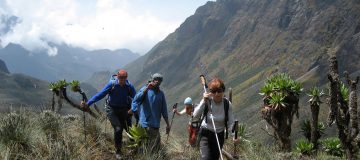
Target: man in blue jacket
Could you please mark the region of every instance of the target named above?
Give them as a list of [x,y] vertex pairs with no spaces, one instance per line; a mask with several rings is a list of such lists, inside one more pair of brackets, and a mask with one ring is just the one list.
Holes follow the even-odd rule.
[[164,118],[167,125],[166,128],[166,133],[169,133],[170,127],[168,120],[168,114],[166,101],[164,93],[160,89],[160,85],[163,79],[162,74],[156,73],[151,76],[151,81],[145,86],[141,88],[139,92],[135,96],[133,102],[138,105],[132,105],[132,111],[135,112],[139,109],[140,118],[139,122],[142,127],[147,129],[149,139],[148,143],[150,148],[152,152],[158,151],[160,148],[160,132],[159,132],[161,116]]
[[107,95],[109,95],[107,100],[107,104],[105,108],[106,110],[107,116],[111,124],[114,129],[114,136],[116,152],[116,158],[119,159],[121,158],[122,136],[123,129],[128,130],[128,127],[131,126],[131,118],[128,114],[128,111],[131,110],[131,106],[132,100],[136,93],[134,86],[127,80],[128,74],[125,70],[119,70],[114,80],[110,80],[103,89],[90,99],[87,103],[83,102],[80,104],[84,107],[88,107],[105,97]]

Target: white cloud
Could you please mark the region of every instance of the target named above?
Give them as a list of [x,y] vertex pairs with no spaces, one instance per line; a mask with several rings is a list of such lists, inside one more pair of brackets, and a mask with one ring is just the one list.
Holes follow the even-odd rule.
[[[154,45],[176,29],[184,19],[164,20],[150,10],[144,10],[144,12],[139,12],[136,5],[132,4],[132,0],[93,0],[89,1],[71,0],[36,0],[32,1],[24,0],[8,0],[4,2],[0,2],[0,15],[14,15],[19,17],[20,23],[15,26],[12,31],[0,37],[2,46],[6,46],[10,42],[22,44],[26,48],[30,50],[35,50],[46,49],[50,55],[56,54],[57,50],[46,43],[51,42],[58,44],[65,43],[74,46],[82,47],[90,50],[103,48],[112,49],[127,48],[133,51],[141,53],[145,53]],[[0,28],[4,25],[0,23]]]

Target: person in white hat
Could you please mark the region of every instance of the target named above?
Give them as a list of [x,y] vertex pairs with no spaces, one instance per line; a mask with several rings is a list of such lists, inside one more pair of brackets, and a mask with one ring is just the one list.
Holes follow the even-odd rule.
[[188,125],[189,138],[188,141],[191,146],[195,147],[196,145],[196,139],[198,134],[199,124],[200,126],[199,121],[193,121],[192,115],[194,108],[194,104],[193,106],[192,99],[189,97],[187,97],[184,101],[184,108],[183,110],[179,112],[176,108],[173,109],[173,113],[174,112],[178,115],[183,115],[186,113],[187,116],[190,117]]

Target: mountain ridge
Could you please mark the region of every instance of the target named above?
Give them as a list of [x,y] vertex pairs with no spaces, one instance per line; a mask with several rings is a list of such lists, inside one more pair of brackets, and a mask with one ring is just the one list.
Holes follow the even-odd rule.
[[106,49],[90,51],[80,48],[76,48],[65,45],[53,45],[57,48],[58,54],[54,56],[49,56],[43,51],[39,51],[31,52],[27,50],[20,45],[11,43],[0,50],[0,58],[6,61],[9,69],[13,73],[21,73],[49,81],[53,81],[61,79],[69,79],[84,80],[88,79],[93,72],[107,70],[114,70],[121,67],[140,56],[139,54],[134,53],[127,49],[122,49],[111,51]]

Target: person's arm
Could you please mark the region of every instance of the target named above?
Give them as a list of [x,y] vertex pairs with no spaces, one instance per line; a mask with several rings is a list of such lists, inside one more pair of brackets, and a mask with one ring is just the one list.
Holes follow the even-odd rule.
[[133,100],[132,102],[131,104],[131,108],[128,112],[128,114],[133,114],[137,112],[138,108],[137,102],[136,104]]
[[130,87],[132,95],[129,96],[132,98],[134,98],[136,94],[136,92],[135,87],[132,85],[130,85]]
[[175,108],[174,107],[173,112],[175,112],[178,116],[179,114],[179,116],[184,114],[185,112],[186,114],[186,109],[185,108],[181,111],[180,112]]
[[182,111],[178,112],[178,115],[182,115],[186,113],[186,109],[185,107]]
[[167,105],[164,93],[161,91],[162,92],[162,96],[161,100],[162,98],[161,107],[162,105],[161,109],[161,113],[164,119],[168,119],[168,116]]
[[164,93],[161,91],[162,95],[162,102],[161,113],[165,121],[167,126],[166,127],[166,133],[169,133],[170,129],[170,124],[168,118],[167,104],[166,101]]
[[112,83],[110,81],[104,88],[90,99],[86,104],[87,106],[91,106],[94,103],[100,100],[106,96],[110,91],[112,87]]
[[193,119],[196,120],[200,119],[201,116],[204,111],[204,109],[205,103],[203,98],[200,103],[196,106],[192,115]]
[[230,132],[234,124],[234,117],[232,109],[232,105],[230,101],[229,104],[228,117],[228,121],[227,125],[229,126],[227,126],[229,130]]
[[133,103],[136,102],[134,103],[140,104],[141,104],[141,103],[144,99],[147,93],[148,87],[146,86],[142,88],[141,88],[138,93],[134,96]]

